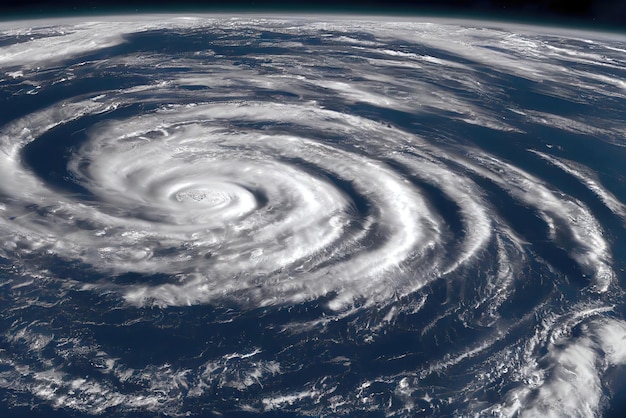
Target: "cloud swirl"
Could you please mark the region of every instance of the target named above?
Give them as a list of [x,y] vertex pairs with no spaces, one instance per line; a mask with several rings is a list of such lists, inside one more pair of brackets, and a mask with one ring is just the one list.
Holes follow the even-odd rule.
[[[49,405],[89,413],[147,411],[177,415],[209,406],[217,411],[257,412],[283,410],[316,416],[382,410],[388,415],[411,416],[415,414],[592,415],[602,413],[606,371],[626,361],[618,342],[626,333],[621,313],[620,267],[614,246],[623,234],[624,197],[596,162],[573,149],[593,142],[598,158],[623,154],[625,52],[611,35],[568,32],[545,34],[526,28],[461,22],[429,23],[327,19],[214,18],[154,19],[4,28],[0,57],[2,97],[13,106],[2,119],[0,137],[0,243],[5,350],[0,353],[0,386]],[[164,340],[181,337],[166,330],[194,328],[199,316],[206,319],[216,337],[189,338],[192,348],[134,358],[126,329]],[[296,360],[308,347],[329,372],[323,377]],[[370,359],[365,347],[388,347],[393,356]],[[287,335],[278,348],[255,335]],[[244,330],[240,341],[232,341],[225,323]],[[606,107],[601,115],[589,109],[600,101]],[[57,320],[40,316],[45,306]],[[208,399],[210,391],[221,393],[220,401]],[[114,343],[104,337],[107,332],[121,339]],[[247,323],[259,320],[261,332]],[[354,372],[367,365],[371,372]]]

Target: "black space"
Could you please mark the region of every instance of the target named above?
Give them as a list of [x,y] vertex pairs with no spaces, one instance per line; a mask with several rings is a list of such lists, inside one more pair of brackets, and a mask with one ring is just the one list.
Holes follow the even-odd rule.
[[606,28],[622,31],[626,28],[626,1],[614,0],[409,0],[323,0],[293,1],[287,2],[283,0],[186,0],[182,1],[162,0],[137,0],[123,1],[73,0],[52,2],[48,0],[24,0],[17,2],[5,2],[0,5],[0,20],[8,20],[20,18],[84,14],[105,14],[162,12],[166,13],[183,12],[268,12],[355,13],[401,15],[431,15],[480,17],[518,21],[550,23],[598,28]]

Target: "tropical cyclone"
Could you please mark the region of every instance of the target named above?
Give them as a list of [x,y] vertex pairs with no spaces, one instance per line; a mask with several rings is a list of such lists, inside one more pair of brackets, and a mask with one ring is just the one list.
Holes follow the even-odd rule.
[[[0,179],[0,216],[1,261],[8,266],[5,293],[13,298],[3,316],[46,299],[52,306],[70,304],[77,313],[51,335],[25,318],[7,322],[0,385],[52,405],[88,413],[142,411],[182,414],[187,407],[260,412],[279,409],[314,415],[346,414],[383,409],[389,415],[412,416],[418,408],[429,414],[592,415],[602,413],[606,370],[626,362],[618,343],[626,333],[621,313],[620,279],[606,225],[623,222],[625,208],[618,195],[603,185],[595,166],[548,153],[554,146],[531,137],[547,126],[621,152],[626,91],[620,81],[626,73],[626,53],[609,34],[540,33],[535,29],[477,22],[421,23],[407,21],[318,18],[286,19],[199,17],[107,21],[5,29],[0,55],[3,97],[29,110],[10,110],[0,129]],[[111,344],[87,326],[88,308],[75,301],[84,293],[98,300],[99,313],[183,309],[190,306],[249,313],[321,309],[320,315],[303,314],[266,323],[266,328],[290,333],[292,342],[268,358],[248,362],[273,348],[233,344],[231,354],[199,354],[193,366],[165,362],[132,367],[103,348]],[[382,341],[386,334],[419,339],[426,346],[445,348],[419,355],[410,350],[396,354],[416,361],[358,376],[358,383],[342,383],[343,371],[317,378],[298,371],[308,366],[290,364],[299,346],[317,347],[300,333],[335,342],[337,325],[346,343],[328,360],[363,366],[349,352],[363,342],[345,337],[351,333]],[[519,93],[522,81],[538,97],[587,110],[595,101],[607,104],[605,115],[583,116],[546,108]],[[102,373],[79,383],[65,357],[104,364]],[[552,183],[540,162],[558,170],[582,188]],[[87,336],[70,356],[64,352],[74,328],[81,326]],[[236,388],[238,395],[214,401],[206,390],[215,386]],[[438,384],[434,375],[476,375],[474,379]],[[536,283],[538,297],[526,299],[528,282]],[[238,317],[216,315],[215,323],[237,323]],[[286,374],[303,383],[281,386],[280,377]],[[30,365],[22,357],[23,343],[30,347]],[[41,97],[40,104],[28,106],[27,96]],[[194,322],[193,314],[182,314],[182,323]],[[28,289],[29,300],[13,294]],[[34,370],[27,378],[20,374],[25,367]],[[596,215],[605,209],[610,222]],[[483,139],[490,134],[501,146]]]

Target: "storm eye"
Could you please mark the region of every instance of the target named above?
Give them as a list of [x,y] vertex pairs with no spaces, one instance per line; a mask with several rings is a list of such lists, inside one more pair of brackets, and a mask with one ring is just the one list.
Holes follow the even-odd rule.
[[190,190],[176,193],[175,197],[177,201],[182,202],[189,201],[196,202],[207,201],[208,203],[215,202],[215,201],[219,202],[225,200],[217,198],[215,194],[211,195],[207,195],[207,193],[203,191],[195,190]]
[[232,199],[232,197],[225,193],[221,192],[214,192],[206,190],[196,190],[192,189],[190,190],[180,191],[175,194],[175,199],[181,203],[192,203],[205,204],[209,206],[217,206],[226,203]]

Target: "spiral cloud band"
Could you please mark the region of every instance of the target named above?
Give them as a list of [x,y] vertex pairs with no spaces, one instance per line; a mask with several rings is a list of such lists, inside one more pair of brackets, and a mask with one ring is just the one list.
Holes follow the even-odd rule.
[[[624,254],[625,193],[619,187],[624,150],[626,52],[614,35],[566,32],[540,33],[530,28],[472,22],[423,23],[385,20],[228,18],[224,17],[162,18],[92,22],[4,26],[0,48],[1,94],[8,107],[0,128],[0,249],[3,346],[0,355],[0,384],[8,407],[58,408],[86,413],[198,414],[207,409],[225,415],[283,411],[316,417],[381,412],[388,415],[592,416],[608,409],[614,388],[606,376],[626,363],[620,340],[626,337],[621,286]],[[156,342],[153,347],[142,346],[138,338]],[[593,103],[602,103],[603,111],[592,112]]]

